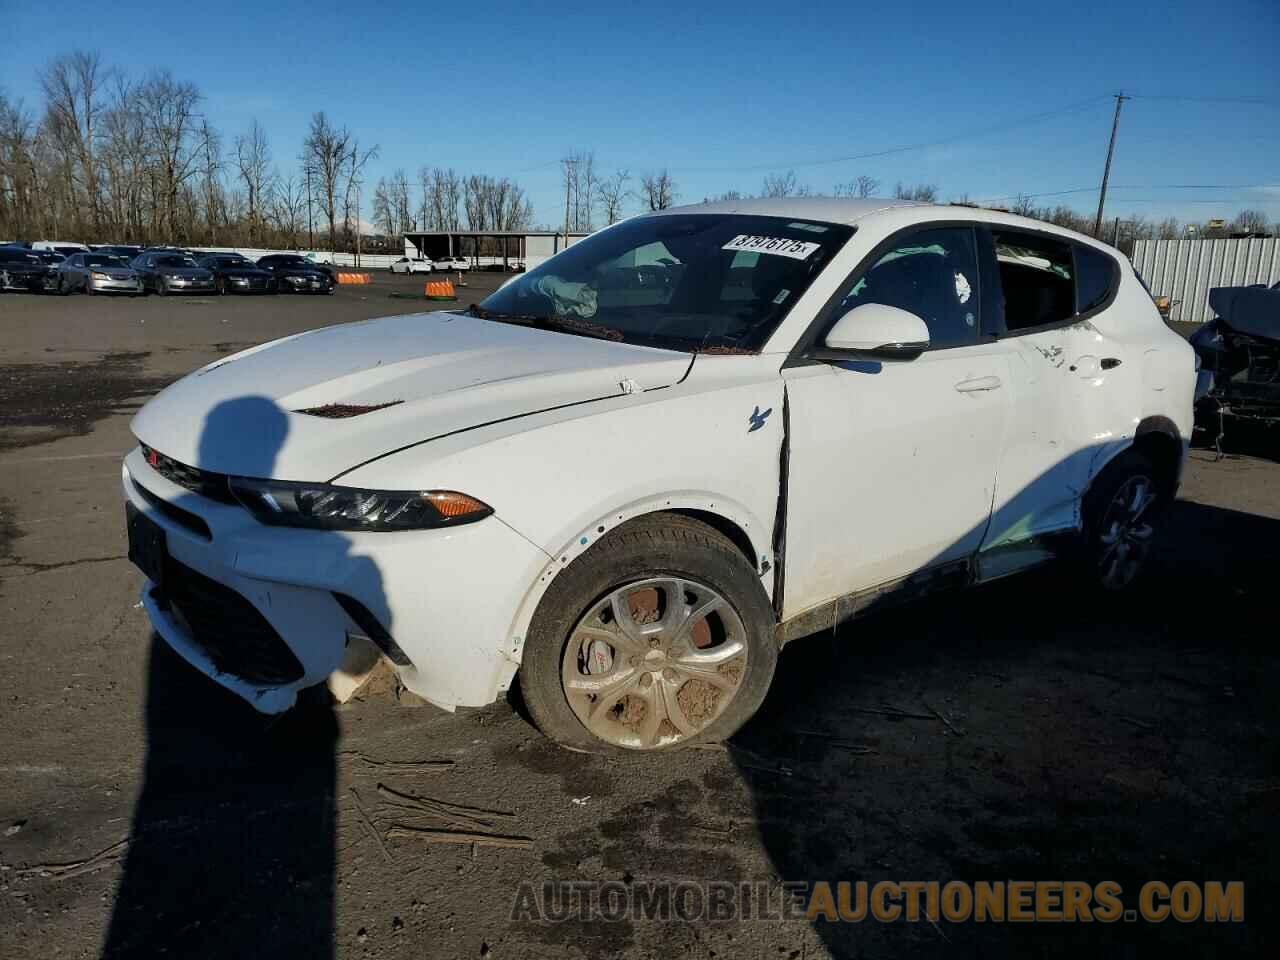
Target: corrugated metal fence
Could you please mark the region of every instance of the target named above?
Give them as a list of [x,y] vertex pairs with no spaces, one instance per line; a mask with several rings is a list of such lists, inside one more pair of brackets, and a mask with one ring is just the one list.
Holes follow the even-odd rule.
[[1208,292],[1212,287],[1246,285],[1260,283],[1270,286],[1280,280],[1280,238],[1251,239],[1138,240],[1135,244],[1133,263],[1155,296],[1169,296],[1174,302],[1170,315],[1171,321],[1206,322],[1214,318],[1208,304]]

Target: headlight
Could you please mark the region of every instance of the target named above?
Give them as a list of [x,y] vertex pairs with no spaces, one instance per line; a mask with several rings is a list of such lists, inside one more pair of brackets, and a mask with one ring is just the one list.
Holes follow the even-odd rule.
[[165,279],[178,281],[187,279],[181,275],[173,274],[168,274],[170,275],[165,275]]
[[330,530],[370,531],[399,531],[437,528],[473,522],[488,516],[493,512],[489,506],[467,495],[451,491],[380,491],[337,486],[232,477],[230,483],[233,494],[260,521],[267,524]]

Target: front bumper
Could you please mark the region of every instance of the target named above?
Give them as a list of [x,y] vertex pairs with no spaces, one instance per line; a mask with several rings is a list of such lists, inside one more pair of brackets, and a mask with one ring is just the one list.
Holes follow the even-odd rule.
[[298,277],[285,277],[281,283],[282,288],[297,292],[314,292],[327,293],[334,287],[334,283],[326,278]]
[[142,286],[140,281],[136,279],[121,280],[113,279],[97,279],[90,277],[88,283],[96,293],[128,293],[135,294],[142,292]]
[[301,666],[301,676],[281,683],[250,680],[237,670],[228,652],[243,646],[236,637],[222,650],[207,630],[194,629],[178,602],[166,608],[167,595],[148,580],[141,597],[155,630],[189,663],[264,713],[278,713],[292,706],[299,690],[322,682],[341,665],[348,639],[370,634],[346,610],[364,608],[394,641],[393,665],[407,688],[441,707],[477,706],[492,702],[514,674],[519,643],[509,634],[518,608],[549,557],[495,517],[456,528],[398,533],[346,533],[263,526],[240,506],[202,497],[164,478],[136,448],[124,460],[122,479],[126,500],[165,530],[167,553],[180,567],[230,590],[253,607]]
[[225,281],[226,291],[236,293],[267,293],[272,291],[275,285],[273,281],[263,278],[230,277]]

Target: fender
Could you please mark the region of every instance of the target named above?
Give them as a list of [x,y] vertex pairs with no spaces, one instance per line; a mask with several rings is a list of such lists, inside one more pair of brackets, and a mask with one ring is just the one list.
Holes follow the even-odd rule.
[[524,639],[540,602],[557,575],[611,530],[629,521],[648,514],[665,511],[696,511],[713,515],[736,526],[750,542],[755,554],[754,565],[765,593],[772,599],[774,579],[770,574],[773,563],[771,544],[772,524],[763,521],[744,505],[732,498],[705,491],[675,491],[628,502],[602,512],[592,523],[581,529],[570,532],[564,539],[561,548],[553,555],[526,592],[511,623],[502,652],[505,662],[497,686],[498,693],[508,690],[522,659]]

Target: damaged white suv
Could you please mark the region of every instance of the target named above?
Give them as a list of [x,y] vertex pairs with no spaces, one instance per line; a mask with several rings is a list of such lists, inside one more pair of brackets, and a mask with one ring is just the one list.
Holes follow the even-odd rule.
[[985,210],[865,200],[788,199],[701,205],[630,219],[583,240],[468,310],[392,317],[321,329],[247,350],[190,374],[146,404],[132,425],[140,444],[124,461],[131,556],[148,578],[142,598],[157,632],[189,662],[266,713],[287,710],[300,690],[385,656],[408,689],[445,708],[489,704],[518,680],[530,713],[546,734],[576,749],[654,749],[728,737],[764,700],[781,645],[881,603],[947,585],[985,582],[1069,553],[1102,588],[1127,587],[1145,560],[1160,506],[1175,493],[1191,429],[1195,374],[1192,348],[1166,327],[1130,265],[1106,245],[1042,223]]

